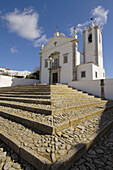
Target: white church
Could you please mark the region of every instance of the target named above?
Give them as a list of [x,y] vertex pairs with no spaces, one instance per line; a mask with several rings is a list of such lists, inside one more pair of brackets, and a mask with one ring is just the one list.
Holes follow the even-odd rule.
[[45,48],[43,44],[42,44],[40,52],[39,51],[40,57],[40,82],[43,83],[49,83],[49,79],[51,76],[51,83],[62,83],[66,84],[69,82],[73,81],[88,80],[92,80],[105,79],[105,70],[103,66],[103,62],[102,41],[102,32],[100,27],[98,26],[97,22],[93,23],[93,20],[91,24],[88,28],[84,27],[83,36],[83,53],[79,52],[78,49],[78,45],[79,41],[78,41],[76,33],[76,29],[74,29],[72,37],[66,37],[63,33],[59,33],[59,32],[54,33],[54,37],[50,39]]

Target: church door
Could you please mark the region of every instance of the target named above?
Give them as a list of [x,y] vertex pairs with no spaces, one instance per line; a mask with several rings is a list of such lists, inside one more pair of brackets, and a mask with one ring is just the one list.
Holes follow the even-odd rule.
[[58,73],[53,73],[53,76],[52,83],[58,83]]

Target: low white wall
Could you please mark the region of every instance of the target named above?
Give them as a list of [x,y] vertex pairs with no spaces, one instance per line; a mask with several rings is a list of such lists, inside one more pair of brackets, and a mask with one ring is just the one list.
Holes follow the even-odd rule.
[[30,84],[39,83],[39,80],[34,79],[30,79],[16,78],[13,77],[0,75],[0,87],[4,87],[13,86],[19,85]]
[[101,91],[100,80],[86,80],[88,81],[82,80],[84,81],[73,81],[68,83],[68,85],[77,89],[80,90],[87,92],[100,97],[101,95]]
[[113,100],[113,79],[105,79],[104,81],[105,87],[104,85],[104,90],[106,99],[110,99]]
[[[73,81],[68,83],[68,85],[77,89],[80,90],[93,94],[93,95],[101,97],[101,80],[86,80],[88,81],[82,80],[84,81]],[[113,79],[104,79],[104,90],[105,98],[111,100],[113,100]]]

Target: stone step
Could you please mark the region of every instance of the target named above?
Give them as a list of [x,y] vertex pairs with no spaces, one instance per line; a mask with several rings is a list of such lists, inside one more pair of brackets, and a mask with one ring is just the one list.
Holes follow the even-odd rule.
[[[12,94],[8,94],[4,93],[6,94],[0,94],[0,97],[9,97],[22,98],[28,98],[41,99],[51,99],[51,95],[50,94],[46,94],[46,96],[44,92],[44,94],[39,93],[39,95],[32,95],[32,92],[30,96],[30,94],[22,94],[24,93],[20,94],[14,94],[16,93]],[[41,95],[40,96],[40,94],[41,94]]]
[[54,97],[57,95],[68,95],[66,96],[73,95],[79,95],[88,96],[92,96],[87,94],[88,93],[76,92],[75,91],[73,92],[71,91],[67,93],[68,92],[61,92],[63,91],[59,92],[29,92],[31,91],[22,92],[24,91],[20,92],[22,91],[18,92],[17,91],[13,92],[10,91],[8,92],[9,91],[0,93],[0,95],[7,94],[13,94],[18,95],[22,94],[26,95],[24,94],[29,95],[27,94],[36,95],[50,95],[50,94]]
[[67,106],[63,105],[62,104],[62,108],[61,105],[59,106],[56,107],[58,108],[53,108],[51,114],[54,115],[58,113],[64,113],[68,111],[73,111],[73,110],[86,108],[94,106],[98,106],[104,104],[108,103],[106,102],[108,101],[97,101],[99,102],[93,101],[95,102],[90,102],[92,103],[88,102],[90,103],[84,102],[82,104],[78,103],[77,102],[75,106],[75,104],[73,105],[74,104],[70,105],[65,105]]
[[[61,135],[71,143],[73,147],[71,151],[69,151],[67,155],[60,160],[59,160],[51,166],[55,170],[60,170],[64,169],[67,170],[69,169],[71,164],[75,163],[78,159],[80,159],[83,154],[98,141],[102,138],[102,136],[106,134],[109,130],[109,129],[113,127],[113,121],[112,116],[113,118],[112,112],[113,110],[111,110],[111,114],[106,112],[106,114],[102,114],[97,116],[95,116],[83,121],[83,122],[77,124],[71,128],[71,127],[66,130],[63,131],[61,131],[65,133]],[[95,159],[95,155],[93,153],[91,156],[91,153],[88,161],[89,163],[92,157]],[[83,169],[86,167],[79,166],[79,168]],[[100,151],[96,151],[98,152],[98,156],[100,155],[101,149]],[[99,160],[101,159],[98,159],[98,163],[99,165]],[[90,168],[88,165],[89,169],[91,169],[91,165]],[[74,167],[75,169],[78,167]],[[107,141],[106,146],[108,143]],[[68,139],[69,136],[69,141]],[[101,161],[100,164],[101,166]],[[96,169],[98,169],[97,167]]]
[[19,157],[11,148],[2,141],[0,139],[0,170],[21,170],[25,169],[27,170],[27,169],[31,170],[35,170],[33,166],[32,166],[27,162]]
[[84,99],[85,100],[89,99],[90,101],[90,99],[95,100],[101,100],[101,98],[94,98],[94,96],[86,95],[76,95],[78,94],[72,95],[67,94],[63,95],[58,95],[56,94],[52,95],[51,93],[51,96],[48,92],[47,94],[45,93],[38,93],[40,94],[36,93],[34,94],[30,93],[32,94],[28,93],[26,94],[24,93],[2,93],[4,94],[0,94],[0,97],[9,97],[22,98],[26,98],[41,99],[45,99],[60,100],[58,101],[64,100],[62,101],[67,100],[72,100],[70,99],[75,100],[80,100]]
[[[91,117],[95,115],[101,114],[105,112],[107,110],[113,109],[113,105],[105,107],[105,106],[97,108],[95,107],[90,109],[84,110],[83,109],[82,114],[78,109],[79,114],[74,113],[74,114],[70,112],[71,113],[68,113],[67,117],[65,116],[61,118],[61,115],[53,116],[43,116],[40,114],[37,115],[36,113],[28,112],[24,111],[20,109],[9,108],[1,106],[0,107],[0,116],[2,116],[9,119],[17,122],[21,124],[25,125],[29,127],[47,134],[55,134],[60,131],[76,124],[81,121],[86,120]],[[58,120],[59,120],[61,121],[58,122]],[[62,118],[62,122],[61,120]],[[57,120],[57,123],[56,121]]]
[[[80,158],[92,144],[94,142],[98,140],[113,124],[113,101],[102,100],[89,95],[70,88],[68,90],[67,86],[58,84],[59,85],[51,85],[51,86],[43,84],[42,85],[36,84],[34,85],[19,86],[8,88],[0,88],[1,93],[0,108],[0,139],[4,142],[23,159],[27,161],[37,169],[45,170],[56,170],[69,169],[73,162],[74,162]],[[31,103],[34,101],[41,102],[41,104],[35,103]]]
[[[35,86],[33,87],[14,87],[4,88],[0,88],[0,92],[9,91],[21,91],[19,90],[24,91],[73,91],[73,89],[72,88],[64,87],[56,87],[58,86],[54,87],[39,87]],[[75,91],[77,91],[76,89]]]
[[51,106],[47,105],[33,104],[26,103],[16,102],[12,101],[14,102],[10,101],[0,101],[0,106],[4,106],[8,107],[21,109],[27,111],[38,113],[44,114],[47,115],[51,115],[52,113]]
[[44,84],[46,85],[38,84],[32,84],[28,85],[19,85],[8,87],[0,87],[1,91],[3,89],[10,89],[23,88],[68,88],[68,85],[58,84],[60,85],[52,85]]
[[0,97],[1,102],[2,100],[5,101],[3,100],[8,101],[13,101],[17,102],[28,103],[38,104],[42,104],[45,105],[43,104],[48,105],[54,105],[55,102],[52,103],[50,100],[51,99],[35,99],[25,98],[27,99],[20,98],[10,97],[6,96],[8,97]]
[[32,98],[34,99],[29,98],[29,96],[26,96],[26,98],[21,97],[17,96],[19,97],[17,98],[10,96],[2,96],[1,98],[0,96],[0,100],[13,101],[21,102],[26,103],[27,103],[42,104],[54,106],[60,105],[63,104],[61,105],[65,104],[69,104],[68,105],[73,103],[74,104],[82,102],[80,103],[85,102],[91,101],[89,102],[94,101],[100,101],[100,100],[95,98],[93,99],[88,98],[84,99],[83,98],[81,99],[76,99],[78,98],[74,99],[68,99],[60,100],[62,99],[56,100],[58,99],[53,100],[52,98],[52,100],[48,99],[38,99]]
[[50,92],[2,92],[4,93],[0,93],[0,95],[43,95],[47,96],[51,94]]
[[91,147],[87,151],[78,161],[74,163],[70,169],[71,170],[75,170],[76,168],[76,170],[80,168],[81,169],[86,169],[86,165],[88,169],[93,169],[91,170],[100,169],[102,170],[107,169],[112,170],[113,168],[113,155],[112,157],[113,153],[113,149],[111,148],[113,148],[112,144],[113,138],[113,127],[112,125],[108,132],[104,135]]
[[12,90],[5,90],[7,91],[3,90],[5,91],[0,91],[0,93],[5,93],[6,91],[6,93],[10,92],[8,93],[13,92],[17,92],[15,93],[20,92],[28,93],[31,92],[33,93],[38,92],[45,92],[58,93],[76,93],[77,92],[78,94],[82,94],[82,92],[80,92],[69,89],[68,90],[62,89],[54,90],[40,89],[22,89],[14,90],[16,89]]
[[62,104],[55,106],[46,105],[40,104],[33,104],[12,101],[8,101],[4,100],[5,101],[0,101],[0,105],[3,106],[15,108],[22,109],[28,111],[39,113],[47,115],[54,115],[58,113],[65,113],[67,111],[72,111],[78,109],[87,108],[93,106],[98,106],[102,104],[106,104],[107,101],[97,101],[99,102],[95,101],[89,102],[90,101],[86,102],[81,103],[83,104],[79,103],[76,103],[76,106],[75,104],[73,105],[74,104],[67,106],[69,105],[63,105],[65,104],[61,105]]
[[109,110],[102,114],[98,115],[96,115],[80,122],[75,125],[61,131],[54,135],[45,135],[41,133],[36,132],[32,129],[30,129],[20,124],[0,116],[0,139],[4,142],[22,158],[28,162],[32,165],[37,169],[45,170],[60,170],[65,169],[65,170],[69,169],[72,164],[81,157],[92,144],[94,142],[100,139],[101,136],[106,133],[106,132],[113,124],[113,108],[110,112]]

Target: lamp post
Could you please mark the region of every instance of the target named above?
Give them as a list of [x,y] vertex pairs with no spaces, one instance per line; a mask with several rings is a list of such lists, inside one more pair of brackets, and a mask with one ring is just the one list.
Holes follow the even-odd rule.
[[52,60],[52,56],[51,55],[48,57],[50,62],[50,66],[49,79],[49,85],[51,85],[51,66]]

